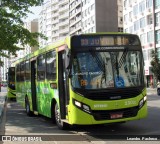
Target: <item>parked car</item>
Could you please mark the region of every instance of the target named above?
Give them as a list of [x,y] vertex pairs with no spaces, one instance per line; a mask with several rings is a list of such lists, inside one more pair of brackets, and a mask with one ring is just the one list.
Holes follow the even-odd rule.
[[160,95],[160,82],[158,82],[157,85],[157,95]]

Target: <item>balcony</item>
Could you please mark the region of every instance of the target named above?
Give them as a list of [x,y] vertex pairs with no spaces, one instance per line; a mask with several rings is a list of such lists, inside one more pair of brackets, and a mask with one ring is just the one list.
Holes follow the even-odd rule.
[[59,26],[57,24],[56,26],[52,26],[52,31],[54,31],[59,29]]
[[59,6],[62,5],[69,3],[69,0],[60,0],[59,2]]
[[67,20],[60,22],[59,23],[59,27],[60,27],[64,26],[69,25],[69,20],[67,18]]
[[57,13],[52,13],[52,17],[51,15],[52,18],[57,17],[60,15]]
[[69,12],[65,13],[59,16],[59,19],[69,18]]
[[54,5],[56,6],[52,6],[51,11],[57,11],[59,7],[57,6],[59,5]]
[[52,0],[51,6],[52,4],[52,6],[58,4],[59,0]]
[[69,11],[69,5],[68,4],[64,6],[60,6],[59,9],[59,13],[67,11]]
[[70,27],[74,25],[80,21],[81,19],[81,17],[76,17],[76,19],[71,21],[70,22]]
[[59,19],[52,19],[52,24],[55,24],[59,23]]
[[63,29],[61,29],[59,30],[59,34],[64,34],[69,33],[69,28],[67,27]]

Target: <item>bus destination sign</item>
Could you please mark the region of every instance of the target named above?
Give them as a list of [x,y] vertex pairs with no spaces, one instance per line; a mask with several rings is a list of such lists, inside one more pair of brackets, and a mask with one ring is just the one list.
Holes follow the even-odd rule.
[[81,43],[80,41],[80,45],[83,47],[84,46],[112,46],[119,45],[117,46],[128,45],[137,45],[139,43],[137,38],[136,40],[134,36],[134,40],[133,37],[117,36],[102,36],[100,37],[96,38],[98,37],[93,38],[95,37],[90,38],[92,37],[85,37],[80,39]]

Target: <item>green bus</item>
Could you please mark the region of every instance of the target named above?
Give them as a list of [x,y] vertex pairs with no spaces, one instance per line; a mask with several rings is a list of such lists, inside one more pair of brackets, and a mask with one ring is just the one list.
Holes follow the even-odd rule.
[[15,67],[13,66],[8,68],[8,72],[6,73],[7,81],[7,99],[16,99],[16,95],[15,84]]
[[19,60],[15,66],[16,78],[16,94],[17,100],[21,105],[25,107],[27,115],[38,114],[51,118],[57,125],[60,129],[64,129],[71,125],[90,125],[95,124],[118,123],[145,118],[147,115],[147,106],[146,87],[144,75],[144,64],[141,44],[138,35],[119,33],[96,33],[94,34],[85,34],[68,37],[42,49],[36,51]]

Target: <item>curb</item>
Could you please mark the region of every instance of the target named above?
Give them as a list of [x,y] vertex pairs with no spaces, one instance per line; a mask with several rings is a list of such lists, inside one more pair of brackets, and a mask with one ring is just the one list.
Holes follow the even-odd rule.
[[3,115],[3,112],[7,98],[6,93],[5,95],[1,95],[3,93],[0,93],[0,121],[0,123]]

